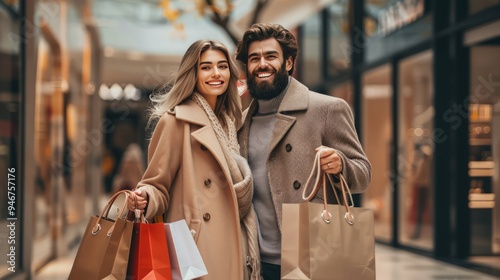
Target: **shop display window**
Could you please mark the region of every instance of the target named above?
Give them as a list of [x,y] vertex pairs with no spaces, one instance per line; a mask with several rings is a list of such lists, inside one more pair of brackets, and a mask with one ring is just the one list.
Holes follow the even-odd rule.
[[303,38],[301,40],[303,45],[301,51],[301,59],[302,59],[300,67],[301,80],[307,87],[313,88],[319,84],[323,76],[321,73],[321,62],[320,64],[321,56],[321,14],[319,13],[306,20],[302,27],[303,27],[302,34]]
[[500,0],[468,0],[468,7],[469,15],[472,15],[480,12],[492,7],[500,5]]
[[350,39],[350,34],[353,23],[349,16],[349,12],[353,5],[352,0],[342,0],[340,1],[336,1],[328,7],[329,21],[329,59],[330,60],[328,66],[329,75],[333,77],[348,73],[348,72],[351,67],[351,53],[354,51],[359,51],[363,46],[359,45],[352,46]]
[[[34,251],[34,259],[35,266],[40,266],[54,256],[55,252],[49,248],[54,247],[51,231],[52,220],[56,218],[51,214],[52,208],[58,206],[54,200],[54,193],[56,189],[65,189],[61,186],[65,180],[57,180],[56,178],[61,175],[61,171],[66,168],[55,168],[62,167],[61,160],[55,157],[63,149],[62,144],[62,112],[60,107],[55,105],[56,92],[54,80],[57,79],[52,75],[59,73],[61,67],[59,63],[54,63],[56,60],[46,40],[42,37],[39,42],[38,49],[38,61],[35,100],[35,122],[33,126],[34,130],[34,158],[35,166],[34,207],[30,210],[35,222],[33,230],[35,242],[33,247]],[[57,96],[61,96],[60,90]],[[58,111],[58,117],[54,116]]]
[[469,143],[470,147],[469,164],[470,189],[469,194],[469,206],[471,213],[471,256],[500,254],[500,81],[500,46],[497,39],[470,48],[470,97],[468,101],[469,107]]
[[349,105],[354,114],[354,103],[353,86],[351,81],[347,81],[337,85],[331,88],[329,95],[340,98],[344,99]]
[[21,135],[22,131],[20,115],[21,109],[21,86],[22,81],[21,70],[21,60],[19,44],[12,44],[10,39],[19,36],[21,28],[18,20],[13,19],[7,10],[0,6],[0,179],[1,183],[0,202],[2,208],[0,212],[0,222],[2,237],[0,243],[0,278],[20,270],[21,234],[21,220],[20,216],[21,200],[21,161],[19,156],[21,148]]
[[399,67],[398,100],[398,133],[399,145],[398,150],[399,224],[398,228],[400,243],[430,251],[433,247],[433,207],[434,203],[433,166],[434,142],[433,136],[434,110],[433,101],[434,97],[433,88],[433,74],[432,67],[433,55],[431,51],[426,51],[401,60]]
[[378,240],[382,240],[389,243],[392,239],[392,190],[393,182],[391,181],[392,175],[391,151],[393,143],[392,139],[393,131],[392,123],[393,117],[391,106],[393,94],[392,89],[391,74],[392,70],[390,65],[384,65],[368,71],[362,77],[362,109],[363,114],[362,123],[362,133],[363,137],[362,142],[365,152],[372,166],[372,179],[369,187],[362,197],[362,206],[373,209],[375,221],[375,235]]

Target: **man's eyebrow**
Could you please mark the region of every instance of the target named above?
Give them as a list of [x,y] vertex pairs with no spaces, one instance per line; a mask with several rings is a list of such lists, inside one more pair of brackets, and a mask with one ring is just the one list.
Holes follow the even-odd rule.
[[[278,54],[280,53],[276,50],[270,50],[263,53],[266,55],[273,54]],[[258,52],[254,52],[248,55],[250,56],[248,57],[259,56],[260,53]]]

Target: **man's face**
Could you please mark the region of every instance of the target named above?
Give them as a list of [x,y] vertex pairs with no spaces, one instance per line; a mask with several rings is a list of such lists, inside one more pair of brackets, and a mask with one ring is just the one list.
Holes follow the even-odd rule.
[[248,87],[250,94],[253,98],[268,100],[277,96],[286,88],[288,81],[288,71],[292,68],[293,62],[291,56],[285,61],[281,47],[276,39],[271,38],[260,41],[255,41],[250,44],[248,50],[247,75],[248,83]]

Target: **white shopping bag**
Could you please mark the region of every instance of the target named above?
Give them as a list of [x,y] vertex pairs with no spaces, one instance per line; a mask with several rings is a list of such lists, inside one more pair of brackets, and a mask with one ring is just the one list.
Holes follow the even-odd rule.
[[187,225],[186,221],[184,220],[185,219],[170,223],[165,223],[164,225],[169,251],[169,255],[171,263],[172,275],[172,280],[191,280],[208,274],[207,270],[204,264],[203,260],[197,247]]

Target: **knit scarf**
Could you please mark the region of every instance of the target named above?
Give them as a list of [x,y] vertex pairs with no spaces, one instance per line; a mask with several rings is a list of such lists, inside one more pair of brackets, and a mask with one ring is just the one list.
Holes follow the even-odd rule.
[[256,280],[260,280],[260,257],[258,245],[257,228],[257,219],[252,205],[253,189],[253,181],[250,168],[245,158],[240,155],[235,126],[233,120],[229,117],[225,111],[221,112],[227,126],[224,129],[209,104],[200,94],[195,92],[191,99],[203,108],[209,119],[216,134],[226,160],[228,164],[239,209],[240,224],[242,228],[243,263],[248,267],[249,271],[245,275],[245,279]]

